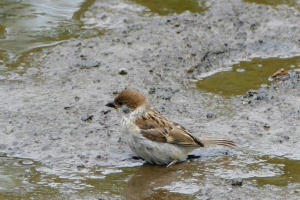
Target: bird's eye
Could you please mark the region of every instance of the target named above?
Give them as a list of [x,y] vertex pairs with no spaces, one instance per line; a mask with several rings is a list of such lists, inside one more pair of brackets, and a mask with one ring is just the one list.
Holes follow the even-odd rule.
[[119,101],[116,103],[120,106],[124,105],[124,102],[123,101]]

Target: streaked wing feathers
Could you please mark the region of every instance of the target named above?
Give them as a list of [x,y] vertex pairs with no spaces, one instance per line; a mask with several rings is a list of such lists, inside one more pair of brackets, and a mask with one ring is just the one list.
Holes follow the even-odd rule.
[[159,113],[153,110],[149,110],[149,111],[142,116],[141,116],[136,120],[136,124],[141,130],[141,134],[146,138],[153,141],[159,142],[170,143],[185,146],[196,146],[194,147],[204,146],[202,142],[198,139],[192,136],[190,132],[182,126],[178,124],[168,120],[160,115]]

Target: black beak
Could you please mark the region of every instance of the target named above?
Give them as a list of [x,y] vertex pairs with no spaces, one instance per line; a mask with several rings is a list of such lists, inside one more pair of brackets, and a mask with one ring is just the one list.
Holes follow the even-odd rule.
[[109,102],[104,106],[110,107],[116,109],[117,107],[117,105],[112,101],[110,102]]

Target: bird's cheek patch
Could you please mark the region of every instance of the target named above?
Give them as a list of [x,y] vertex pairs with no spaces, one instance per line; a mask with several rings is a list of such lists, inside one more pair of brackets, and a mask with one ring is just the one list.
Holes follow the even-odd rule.
[[125,106],[122,108],[123,113],[127,114],[131,112],[131,109],[129,107]]

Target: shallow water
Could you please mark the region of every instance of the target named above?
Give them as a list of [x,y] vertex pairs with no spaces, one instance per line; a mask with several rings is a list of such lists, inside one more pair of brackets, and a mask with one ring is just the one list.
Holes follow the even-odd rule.
[[274,6],[281,5],[287,5],[296,7],[300,8],[299,5],[300,7],[300,2],[297,0],[242,0],[245,2],[251,3],[262,4]]
[[151,12],[156,13],[160,15],[167,15],[172,13],[176,13],[179,14],[183,12],[188,11],[195,13],[205,12],[204,11],[208,8],[207,7],[204,0],[184,0],[186,1],[178,0],[131,0],[134,2],[144,6],[148,8]]
[[274,73],[283,67],[286,71],[298,68],[300,67],[300,57],[293,57],[291,58],[265,58],[267,59],[257,58],[253,59],[250,61],[243,61],[238,64],[232,65],[232,70],[219,72],[212,75],[204,78],[200,80],[196,83],[197,88],[206,92],[218,94],[225,96],[237,95],[241,95],[245,94],[249,90],[255,90],[260,88],[262,84],[268,84],[272,83],[267,79]]
[[68,0],[56,1],[43,1],[43,2],[36,0],[12,1],[1,0],[0,3],[0,37],[1,41],[0,46],[0,65],[10,68],[18,67],[24,61],[24,57],[33,52],[40,50],[40,48],[54,45],[71,38],[84,38],[94,36],[101,34],[101,31],[85,26],[81,21],[82,16],[95,1],[96,0],[76,0],[72,1]]
[[251,182],[263,188],[265,185],[286,186],[291,183],[300,184],[300,177],[298,170],[300,167],[300,161],[291,160],[284,158],[271,158],[267,156],[253,156],[244,154],[240,155],[227,155],[218,154],[213,156],[206,156],[175,165],[170,168],[146,164],[138,167],[128,167],[118,168],[97,166],[92,168],[82,168],[79,166],[77,172],[64,173],[63,175],[58,176],[47,166],[42,166],[40,163],[26,159],[10,158],[3,155],[0,158],[0,199],[21,199],[39,198],[50,199],[80,197],[90,196],[94,198],[104,196],[122,196],[129,199],[133,198],[150,199],[158,197],[181,199],[194,199],[196,195],[205,184],[205,180],[212,179],[217,176],[229,180],[228,185],[232,178],[242,178],[246,182]]

